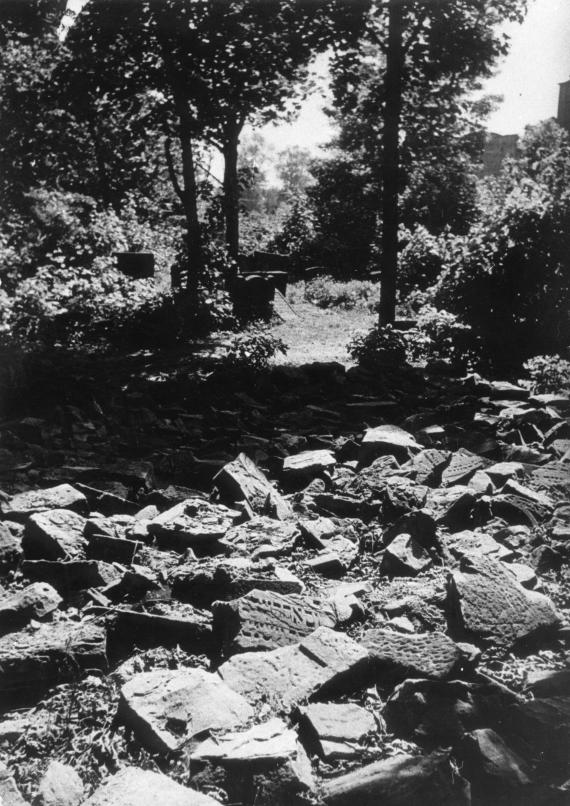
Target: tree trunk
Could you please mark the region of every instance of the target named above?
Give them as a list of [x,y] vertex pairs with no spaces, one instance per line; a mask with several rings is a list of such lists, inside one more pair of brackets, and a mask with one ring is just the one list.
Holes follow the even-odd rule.
[[385,101],[383,146],[382,197],[383,218],[382,249],[381,294],[379,325],[393,324],[395,319],[396,297],[396,283],[398,267],[398,226],[399,222],[398,205],[399,175],[399,134],[402,103],[402,78],[403,64],[402,29],[402,0],[389,0],[389,21],[387,63],[385,82]]
[[223,150],[224,162],[224,176],[223,181],[224,201],[225,239],[229,254],[233,259],[237,261],[239,250],[239,193],[238,170],[238,150],[240,127],[234,123],[229,128]]

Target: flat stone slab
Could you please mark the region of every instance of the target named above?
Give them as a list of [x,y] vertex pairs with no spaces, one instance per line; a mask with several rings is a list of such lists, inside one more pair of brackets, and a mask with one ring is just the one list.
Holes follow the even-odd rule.
[[456,773],[449,760],[449,752],[437,751],[427,756],[415,756],[403,754],[373,763],[325,782],[321,794],[326,806],[399,806],[412,806],[412,804],[446,804],[446,806],[469,806],[470,802],[467,782]]
[[558,696],[556,697],[540,698],[514,705],[507,711],[501,733],[525,759],[534,761],[539,759],[549,765],[560,766],[562,772],[566,775],[568,767],[568,754],[570,730],[570,696]]
[[36,582],[0,600],[0,634],[4,634],[22,627],[32,619],[44,619],[57,610],[63,600],[52,586],[46,583]]
[[469,556],[462,561],[461,570],[453,571],[449,575],[447,600],[450,616],[450,625],[476,642],[489,642],[508,648],[525,640],[535,639],[556,631],[560,624],[560,618],[551,602],[546,596],[523,588],[500,562],[486,558]]
[[285,477],[290,476],[301,476],[305,477],[315,475],[327,470],[331,470],[336,464],[336,458],[330,450],[321,449],[306,451],[287,457],[283,460],[283,473]]
[[205,548],[220,540],[243,514],[222,505],[214,504],[199,498],[192,498],[174,506],[157,517],[148,524],[149,533],[156,536],[160,545],[182,551],[189,547],[194,549]]
[[230,554],[249,557],[254,560],[270,557],[280,557],[291,553],[300,536],[300,532],[296,524],[288,522],[280,522],[263,516],[259,516],[246,523],[233,527],[227,531],[220,543]]
[[441,480],[441,475],[451,458],[452,452],[433,448],[428,448],[415,455],[411,461],[412,467],[415,473],[415,480],[420,484],[431,486],[437,486]]
[[25,520],[32,514],[51,510],[68,509],[81,513],[86,513],[88,508],[87,498],[80,492],[68,484],[62,484],[54,487],[38,490],[27,491],[13,496],[7,503],[0,505],[1,510],[5,518],[20,521]]
[[478,790],[493,792],[515,789],[527,785],[531,782],[529,775],[529,769],[522,758],[510,748],[500,735],[490,728],[480,728],[469,733],[465,736],[461,745],[460,755],[464,765],[464,772],[472,782],[476,782]]
[[84,801],[84,788],[83,783],[77,772],[71,767],[56,760],[51,760],[38,786],[38,793],[35,800],[36,806],[78,806]]
[[408,534],[402,533],[395,537],[386,549],[382,560],[381,569],[382,573],[391,576],[415,576],[422,571],[428,569],[432,564],[432,559],[422,546]]
[[477,471],[485,468],[490,464],[488,460],[461,447],[459,450],[452,454],[451,459],[447,467],[442,471],[442,482],[443,486],[448,487],[467,483],[471,476]]
[[443,633],[434,632],[415,635],[407,635],[384,629],[373,629],[366,632],[361,640],[361,644],[367,649],[373,662],[379,684],[386,682],[400,682],[407,678],[424,678],[440,680],[450,677],[458,667],[462,657],[461,652],[457,645]]
[[236,763],[268,762],[279,763],[295,758],[299,752],[300,748],[296,731],[288,727],[284,721],[278,718],[273,718],[268,721],[244,731],[227,733],[214,739],[207,739],[199,745],[191,755],[191,760],[209,760],[217,762]]
[[498,560],[505,560],[514,558],[514,552],[497,541],[491,535],[465,530],[440,538],[442,546],[449,556],[458,559],[474,554],[479,556],[483,556]]
[[120,580],[123,573],[114,565],[100,561],[90,560],[53,561],[49,560],[26,560],[22,565],[22,571],[28,578],[45,582],[51,585],[59,592],[64,594],[79,590],[90,588],[104,587]]
[[246,454],[240,453],[235,460],[225,465],[213,479],[213,483],[217,486],[225,500],[231,502],[246,501],[255,513],[262,514],[268,514],[268,507],[273,508],[279,519],[285,519],[292,516],[292,509],[288,503],[269,481],[264,474]]
[[214,602],[212,609],[214,617],[213,628],[226,655],[257,650],[270,650],[296,643],[302,638],[311,633],[320,626],[334,628],[337,624],[336,614],[332,605],[326,601],[308,596],[286,595],[264,591],[255,590],[238,599],[228,602]]
[[255,713],[244,697],[226,685],[218,676],[199,669],[165,670],[161,669],[135,675],[122,687],[119,711],[125,723],[133,729],[141,742],[153,752],[165,753],[176,750],[193,737],[205,731],[237,728],[245,724]]
[[170,806],[219,806],[219,801],[207,795],[181,785],[165,775],[151,771],[132,767],[127,767],[110,777],[96,789],[92,796],[85,801],[81,806],[156,806],[161,803]]
[[114,627],[122,646],[136,646],[143,648],[162,646],[167,647],[180,646],[197,654],[212,650],[212,617],[209,611],[197,609],[188,604],[166,603],[149,604],[150,610],[137,610],[120,607],[115,610],[113,615]]
[[28,559],[46,559],[50,560],[65,559],[77,559],[84,558],[87,541],[83,534],[87,520],[78,513],[65,509],[57,509],[31,515],[26,524],[23,542],[23,548]]
[[366,650],[347,636],[325,627],[321,627],[297,644],[267,652],[251,652],[235,655],[219,667],[218,674],[230,687],[241,694],[250,702],[257,705],[267,702],[287,710],[304,699],[315,697],[330,691],[349,691],[357,689],[370,674],[370,660]]
[[352,758],[359,755],[362,750],[358,745],[366,736],[377,731],[378,727],[376,720],[371,712],[353,703],[314,703],[299,708],[300,720],[300,730],[308,747],[313,748],[326,760],[341,758]]
[[369,462],[379,456],[391,454],[398,459],[408,460],[413,454],[421,452],[422,447],[410,433],[394,425],[382,425],[375,428],[369,428],[365,433],[360,446],[359,458],[360,462]]
[[8,634],[0,638],[0,696],[26,691],[33,692],[37,690],[42,693],[47,687],[79,677],[83,671],[96,669],[107,671],[106,648],[106,632],[103,626],[90,622],[59,622],[43,625],[34,630]]

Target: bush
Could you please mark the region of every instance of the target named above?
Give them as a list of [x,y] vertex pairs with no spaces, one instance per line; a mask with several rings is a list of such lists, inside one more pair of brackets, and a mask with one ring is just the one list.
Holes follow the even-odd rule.
[[364,368],[373,370],[385,366],[390,366],[405,363],[406,359],[406,340],[403,333],[394,329],[390,324],[380,328],[375,327],[368,332],[356,335],[347,346],[347,351],[353,360]]
[[287,351],[287,346],[281,339],[277,337],[267,328],[257,325],[238,334],[231,339],[226,346],[226,351],[222,359],[223,368],[258,371],[267,368],[271,359],[278,353],[285,355]]
[[420,310],[415,329],[405,334],[408,358],[413,362],[445,359],[449,361],[454,365],[463,368],[475,358],[471,327],[462,323],[457,316],[447,311],[438,310],[432,306],[427,305]]
[[378,300],[378,285],[368,280],[353,280],[345,282],[338,281],[329,276],[321,276],[306,283],[304,295],[306,300],[322,308],[332,308],[337,307],[347,310],[361,307],[371,310],[375,310]]
[[558,355],[538,355],[525,362],[524,367],[529,374],[532,382],[532,393],[549,393],[570,392],[570,361],[563,359]]
[[404,301],[411,291],[424,291],[435,282],[442,269],[445,250],[445,236],[432,236],[425,227],[419,226],[412,232],[403,228],[399,234],[400,242],[403,246],[399,256],[398,291],[400,301]]

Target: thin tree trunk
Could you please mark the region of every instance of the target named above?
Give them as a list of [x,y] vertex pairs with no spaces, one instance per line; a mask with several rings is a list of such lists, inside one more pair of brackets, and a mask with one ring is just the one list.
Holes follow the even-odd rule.
[[381,291],[379,325],[393,324],[395,319],[396,301],[396,286],[398,267],[398,227],[399,223],[398,202],[399,180],[399,135],[402,104],[402,76],[404,56],[402,42],[403,17],[402,0],[390,0],[388,8],[389,19],[387,63],[385,82],[385,102],[383,146],[382,197],[383,217]]
[[229,254],[233,259],[237,261],[239,250],[239,193],[238,170],[238,151],[240,127],[235,123],[229,128],[223,150],[224,162],[224,175],[223,180],[224,202],[225,238]]

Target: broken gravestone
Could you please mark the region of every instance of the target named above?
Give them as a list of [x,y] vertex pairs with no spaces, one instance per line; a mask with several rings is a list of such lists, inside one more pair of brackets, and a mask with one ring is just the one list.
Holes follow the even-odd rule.
[[254,462],[245,453],[240,453],[237,458],[223,467],[214,478],[213,482],[217,487],[223,499],[228,503],[233,504],[245,500],[256,514],[271,514],[267,508],[273,508],[278,519],[284,520],[293,515],[290,505],[273,486]]
[[46,583],[38,582],[29,585],[25,588],[10,595],[0,600],[0,635],[16,630],[24,626],[32,619],[44,619],[52,614],[60,605],[63,601],[55,589]]
[[386,549],[382,559],[381,572],[389,576],[414,576],[432,566],[432,559],[425,549],[408,534],[402,533],[395,537]]
[[21,493],[14,496],[0,507],[5,518],[22,522],[35,513],[58,509],[69,509],[81,513],[86,513],[88,508],[87,500],[84,495],[69,484],[63,484],[41,490],[32,490]]
[[30,517],[26,524],[22,546],[28,559],[46,559],[51,560],[84,558],[87,542],[84,536],[84,532],[86,521],[81,515],[71,510],[57,509],[35,514]]
[[106,779],[81,806],[156,806],[156,804],[168,804],[168,806],[219,806],[219,801],[207,795],[177,783],[167,776],[153,771],[132,767],[126,767]]
[[361,643],[367,649],[372,660],[377,681],[380,685],[400,682],[407,678],[425,678],[441,680],[450,677],[459,667],[462,655],[458,646],[444,634],[438,632],[415,635],[404,635],[390,630],[373,628],[365,633]]
[[295,523],[282,522],[263,516],[259,516],[249,521],[230,528],[220,541],[221,546],[229,553],[248,557],[254,560],[258,560],[270,557],[279,557],[291,553],[300,536],[300,531]]
[[221,505],[213,504],[200,498],[193,498],[176,505],[160,515],[148,524],[148,532],[157,537],[158,544],[162,547],[183,551],[188,547],[198,550],[211,551],[216,543],[222,538],[234,523],[242,517],[241,513]]
[[376,720],[370,711],[352,703],[314,703],[299,708],[300,719],[299,728],[304,741],[308,748],[326,760],[358,757],[364,749],[360,744],[367,736],[379,729]]

